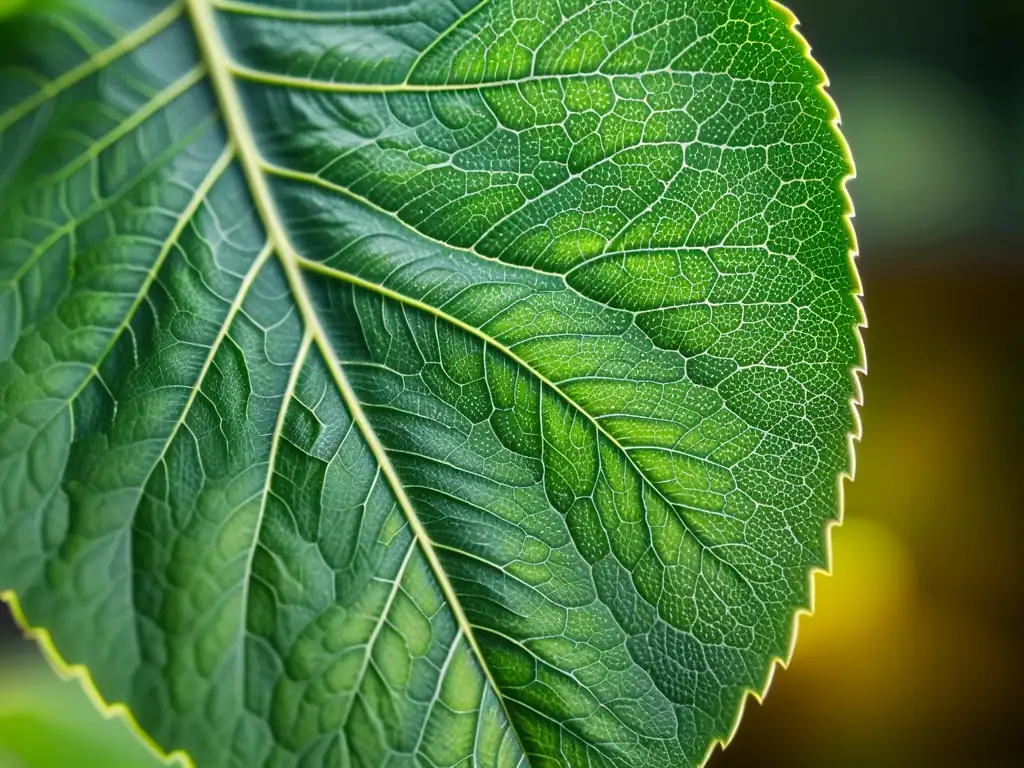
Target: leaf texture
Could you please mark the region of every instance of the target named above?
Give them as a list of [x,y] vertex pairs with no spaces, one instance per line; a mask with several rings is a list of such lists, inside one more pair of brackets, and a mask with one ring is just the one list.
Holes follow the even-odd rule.
[[810,572],[827,564],[827,524],[837,518],[856,414],[860,311],[844,182],[851,171],[830,100],[787,11],[765,0],[266,0],[101,0],[28,15],[6,27],[0,90],[0,586],[67,664],[83,665],[104,701],[123,703],[157,746],[206,766],[678,766],[699,764],[733,729],[747,692],[764,690],[774,661],[788,657],[796,611],[809,605]]

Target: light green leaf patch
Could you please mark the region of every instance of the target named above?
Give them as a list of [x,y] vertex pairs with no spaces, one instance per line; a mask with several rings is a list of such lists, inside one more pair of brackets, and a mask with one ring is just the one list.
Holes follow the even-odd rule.
[[789,656],[796,611],[809,605],[810,571],[828,564],[827,527],[839,514],[862,357],[845,181],[851,169],[822,80],[787,12],[766,0],[440,0],[249,3],[232,0],[104,0],[52,12],[35,8],[0,57],[0,450],[0,586],[68,664],[84,665],[105,701],[122,703],[162,750],[186,752],[198,765],[696,766],[733,730],[747,692],[764,690],[774,661]]

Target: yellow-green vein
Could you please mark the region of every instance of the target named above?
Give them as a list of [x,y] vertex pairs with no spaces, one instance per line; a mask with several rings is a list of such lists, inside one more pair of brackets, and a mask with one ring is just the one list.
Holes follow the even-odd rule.
[[[254,202],[278,256],[302,318],[317,345],[353,420],[358,426],[405,516],[451,610],[474,652],[481,670],[504,708],[503,696],[492,675],[466,615],[428,534],[383,446],[372,427],[346,375],[319,319],[304,281],[300,261],[281,220],[276,204],[262,169],[263,160],[253,138],[235,82],[210,0],[186,0],[202,55],[206,60],[229,134],[236,147]],[[505,714],[510,726],[515,728],[506,708]]]
[[113,348],[121,334],[130,323],[139,307],[145,299],[163,264],[186,228],[207,198],[213,187],[232,161],[233,153],[231,148],[227,146],[211,168],[180,215],[174,227],[168,236],[141,286],[135,299],[121,324],[111,338],[105,350],[91,367],[88,374],[67,399],[69,403],[73,402],[99,370],[100,366]]
[[49,100],[108,65],[122,56],[136,49],[165,29],[182,14],[184,0],[178,0],[150,20],[105,49],[43,86],[36,92],[21,102],[0,115],[0,133]]
[[689,533],[717,560],[736,572],[749,585],[749,577],[735,565],[723,559],[686,518],[678,511],[688,507],[667,497],[662,489],[642,471],[631,454],[607,428],[556,384],[509,348],[479,329],[431,305],[344,271],[338,270],[300,255],[296,255],[297,263],[304,269],[346,282],[401,304],[415,308],[441,320],[479,339],[486,345],[492,347],[531,375],[581,415],[595,429],[597,434],[617,449],[635,472],[676,514]]

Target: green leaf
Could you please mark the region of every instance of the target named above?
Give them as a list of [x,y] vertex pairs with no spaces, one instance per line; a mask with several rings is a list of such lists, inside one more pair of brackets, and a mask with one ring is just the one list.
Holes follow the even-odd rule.
[[246,0],[106,0],[29,14],[4,50],[0,96],[0,584],[31,626],[46,628],[54,657],[87,668],[102,699],[122,704],[164,751],[184,751],[199,765],[694,766],[733,731],[747,692],[763,692],[775,661],[789,656],[797,611],[810,605],[810,572],[827,564],[827,529],[841,508],[841,475],[849,469],[861,319],[844,182],[851,169],[822,80],[786,10],[766,0],[342,0],[257,5]]

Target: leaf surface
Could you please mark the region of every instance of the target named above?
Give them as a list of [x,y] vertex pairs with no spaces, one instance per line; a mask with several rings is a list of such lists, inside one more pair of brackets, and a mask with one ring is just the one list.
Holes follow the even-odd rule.
[[185,751],[198,765],[655,766],[698,765],[733,729],[746,693],[764,690],[774,661],[789,656],[795,613],[809,604],[809,572],[827,564],[827,524],[837,517],[855,418],[860,317],[844,182],[851,170],[830,100],[787,11],[764,0],[421,0],[253,3],[230,0],[104,0],[51,12],[41,9],[8,27],[0,89],[0,584],[66,663],[85,666],[104,701],[125,703],[142,729],[166,751]]

